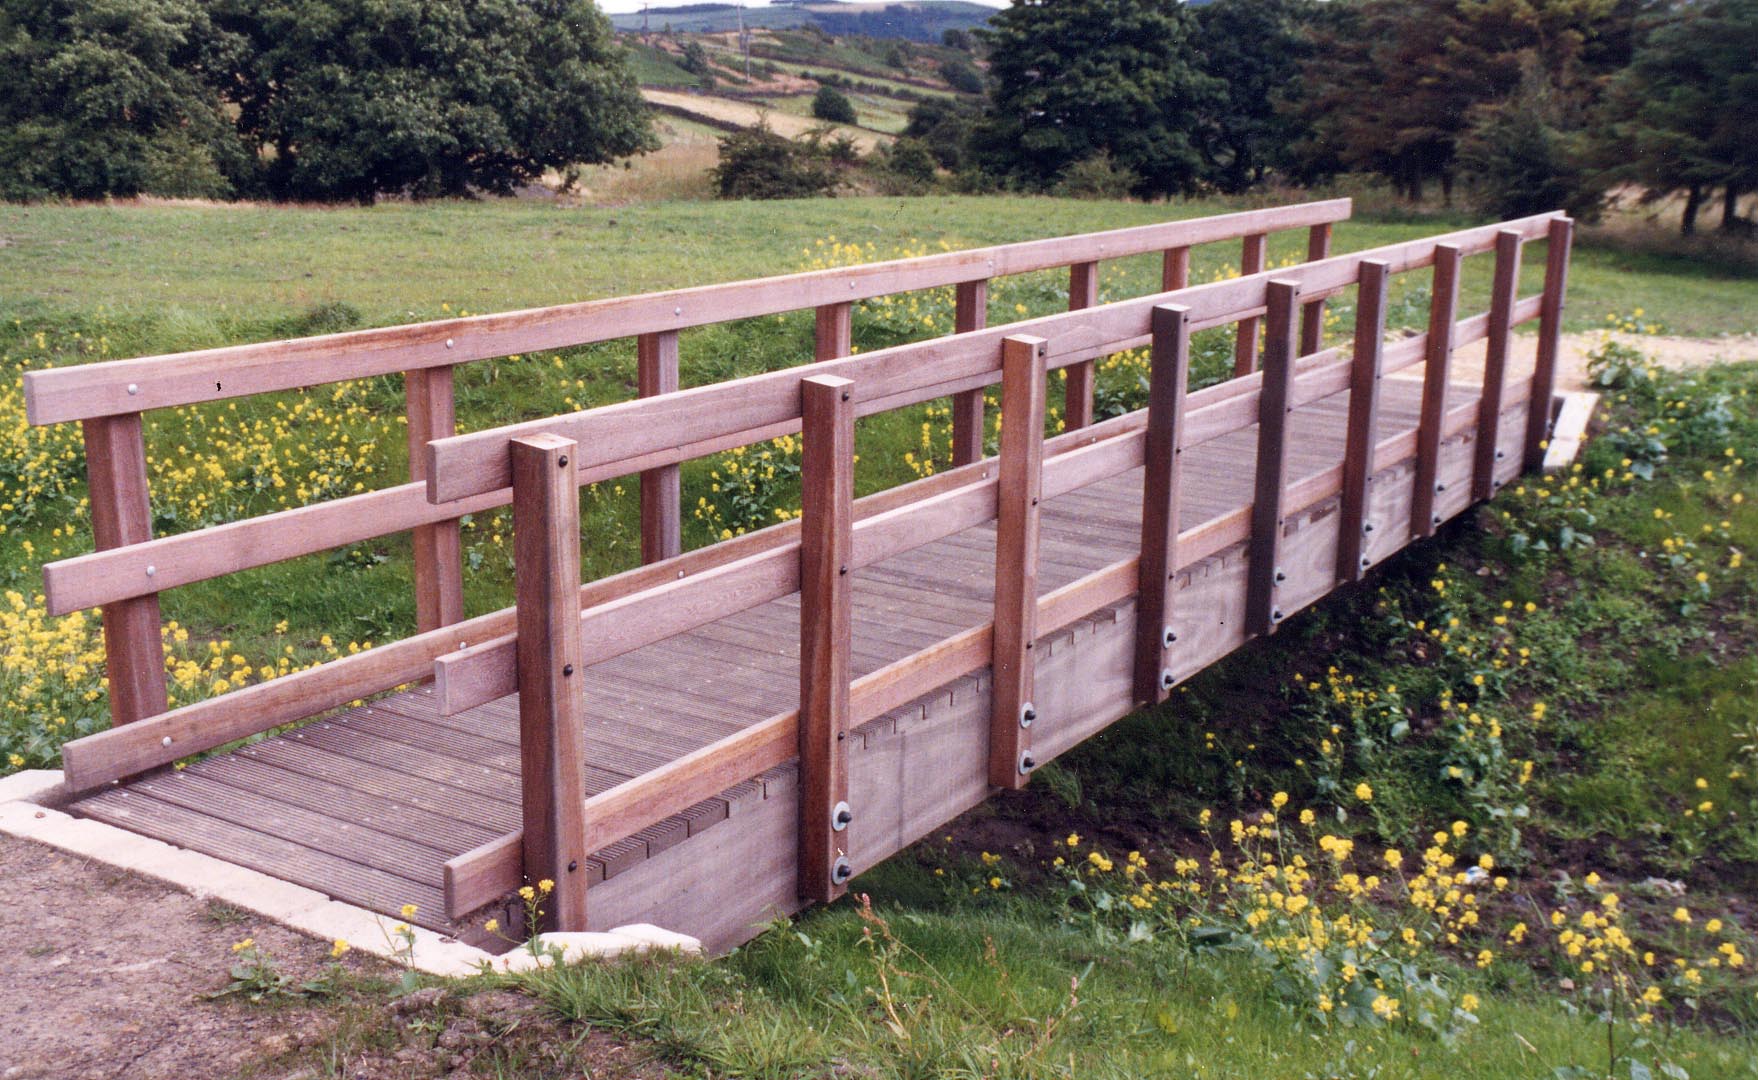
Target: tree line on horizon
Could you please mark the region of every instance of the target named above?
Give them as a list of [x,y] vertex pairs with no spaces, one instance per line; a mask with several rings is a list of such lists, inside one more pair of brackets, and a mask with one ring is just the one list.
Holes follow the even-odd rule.
[[[1608,192],[1628,185],[1653,198],[1682,194],[1684,231],[1719,197],[1723,229],[1751,230],[1738,211],[1741,195],[1758,190],[1758,144],[1745,129],[1758,113],[1758,0],[1210,0],[1017,0],[968,41],[986,62],[981,97],[922,100],[879,166],[923,184],[950,173],[954,188],[1154,197],[1320,184],[1344,174],[1374,174],[1411,201],[1437,189],[1450,201],[1460,184],[1483,209],[1506,216],[1559,207],[1590,216]],[[590,0],[0,0],[0,198],[154,195],[368,202],[383,194],[426,197],[510,192],[547,174],[623,158],[658,146],[638,87],[607,19]],[[788,150],[761,146],[766,169]]]
[[1750,230],[1737,212],[1740,196],[1758,189],[1758,143],[1748,128],[1758,117],[1758,0],[1216,0],[1200,6],[1157,0],[1040,0],[1003,9],[979,35],[990,63],[988,104],[955,120],[941,104],[913,116],[911,135],[928,141],[943,165],[968,171],[972,183],[1038,190],[1106,184],[1142,197],[1247,190],[1269,181],[1306,186],[1348,173],[1376,175],[1413,202],[1437,187],[1449,201],[1462,180],[1486,211],[1515,215],[1560,207],[1591,216],[1608,191],[1630,184],[1650,198],[1684,194],[1683,231],[1694,231],[1700,209],[1719,192],[1724,230]]

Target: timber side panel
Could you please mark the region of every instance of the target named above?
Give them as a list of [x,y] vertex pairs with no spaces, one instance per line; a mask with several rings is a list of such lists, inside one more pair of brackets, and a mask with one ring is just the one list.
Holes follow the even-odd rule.
[[[259,869],[381,912],[419,903],[417,922],[481,942],[484,935],[444,918],[442,862],[519,823],[517,712],[506,698],[452,717],[439,717],[431,688],[418,687],[152,780],[156,790],[112,787],[75,804],[78,812]],[[735,786],[590,855],[591,929],[646,920],[699,936],[716,951],[756,934],[765,920],[798,909],[794,872],[800,789],[790,764]],[[799,598],[794,594],[585,670],[582,748],[589,797],[763,718],[772,702],[798,692]],[[850,743],[849,798],[862,811],[848,854],[861,871],[986,798],[990,684],[985,667],[865,724]],[[991,521],[855,572],[851,672],[856,678],[992,617],[995,526]],[[1033,747],[1045,761],[1129,711],[1134,703],[1135,603],[1125,599],[1040,637]],[[1138,551],[1143,470],[1137,467],[1044,502],[1038,592],[1045,596]],[[1167,664],[1180,682],[1244,641],[1245,546],[1236,541],[1177,571],[1170,623],[1179,631]],[[1374,475],[1363,516],[1399,526],[1374,531],[1364,547],[1377,560],[1409,541],[1411,466],[1422,385],[1409,378],[1384,383],[1378,418],[1380,454],[1404,447]],[[1243,518],[1252,499],[1252,426],[1194,447],[1186,453],[1179,506],[1186,531]],[[1336,556],[1337,499],[1290,510],[1284,533],[1285,605],[1295,611],[1330,591]],[[1304,405],[1289,416],[1289,491],[1339,468],[1348,412],[1346,391]],[[1451,517],[1467,506],[1476,449],[1468,431],[1441,439],[1436,468],[1450,488],[1435,510]],[[1525,432],[1525,397],[1516,395],[1499,428],[1503,445],[1517,451]],[[1498,462],[1497,477],[1513,477],[1521,464],[1515,451]],[[665,673],[689,670],[688,687]]]

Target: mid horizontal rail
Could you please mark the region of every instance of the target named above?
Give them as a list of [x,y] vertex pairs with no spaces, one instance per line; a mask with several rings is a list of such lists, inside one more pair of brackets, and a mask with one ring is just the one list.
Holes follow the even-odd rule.
[[28,420],[37,425],[115,415],[293,389],[700,326],[1014,274],[1345,220],[1352,204],[1347,198],[888,261],[533,309],[28,372],[23,376]]

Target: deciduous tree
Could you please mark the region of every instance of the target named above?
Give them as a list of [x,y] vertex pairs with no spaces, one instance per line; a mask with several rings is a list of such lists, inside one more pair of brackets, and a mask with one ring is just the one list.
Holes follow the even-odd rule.
[[639,91],[605,17],[590,0],[213,0],[216,23],[250,42],[231,78],[242,131],[269,150],[262,171],[262,187],[275,198],[370,201],[379,194],[460,195],[475,191],[505,193],[547,171],[607,161],[657,147]]

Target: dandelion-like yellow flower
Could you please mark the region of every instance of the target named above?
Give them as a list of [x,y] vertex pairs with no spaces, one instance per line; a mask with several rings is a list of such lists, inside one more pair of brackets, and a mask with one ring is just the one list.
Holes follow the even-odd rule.
[[418,906],[412,903],[406,903],[400,907],[400,914],[405,920],[412,919],[418,910]]
[[339,959],[349,951],[351,947],[346,940],[337,938],[334,942],[330,951],[330,956],[334,959]]
[[235,943],[231,947],[232,953],[238,953],[250,948],[255,944],[253,937],[248,937]]
[[1374,793],[1371,785],[1364,781],[1358,784],[1354,790],[1354,793],[1357,799],[1363,802],[1369,802],[1372,800]]

